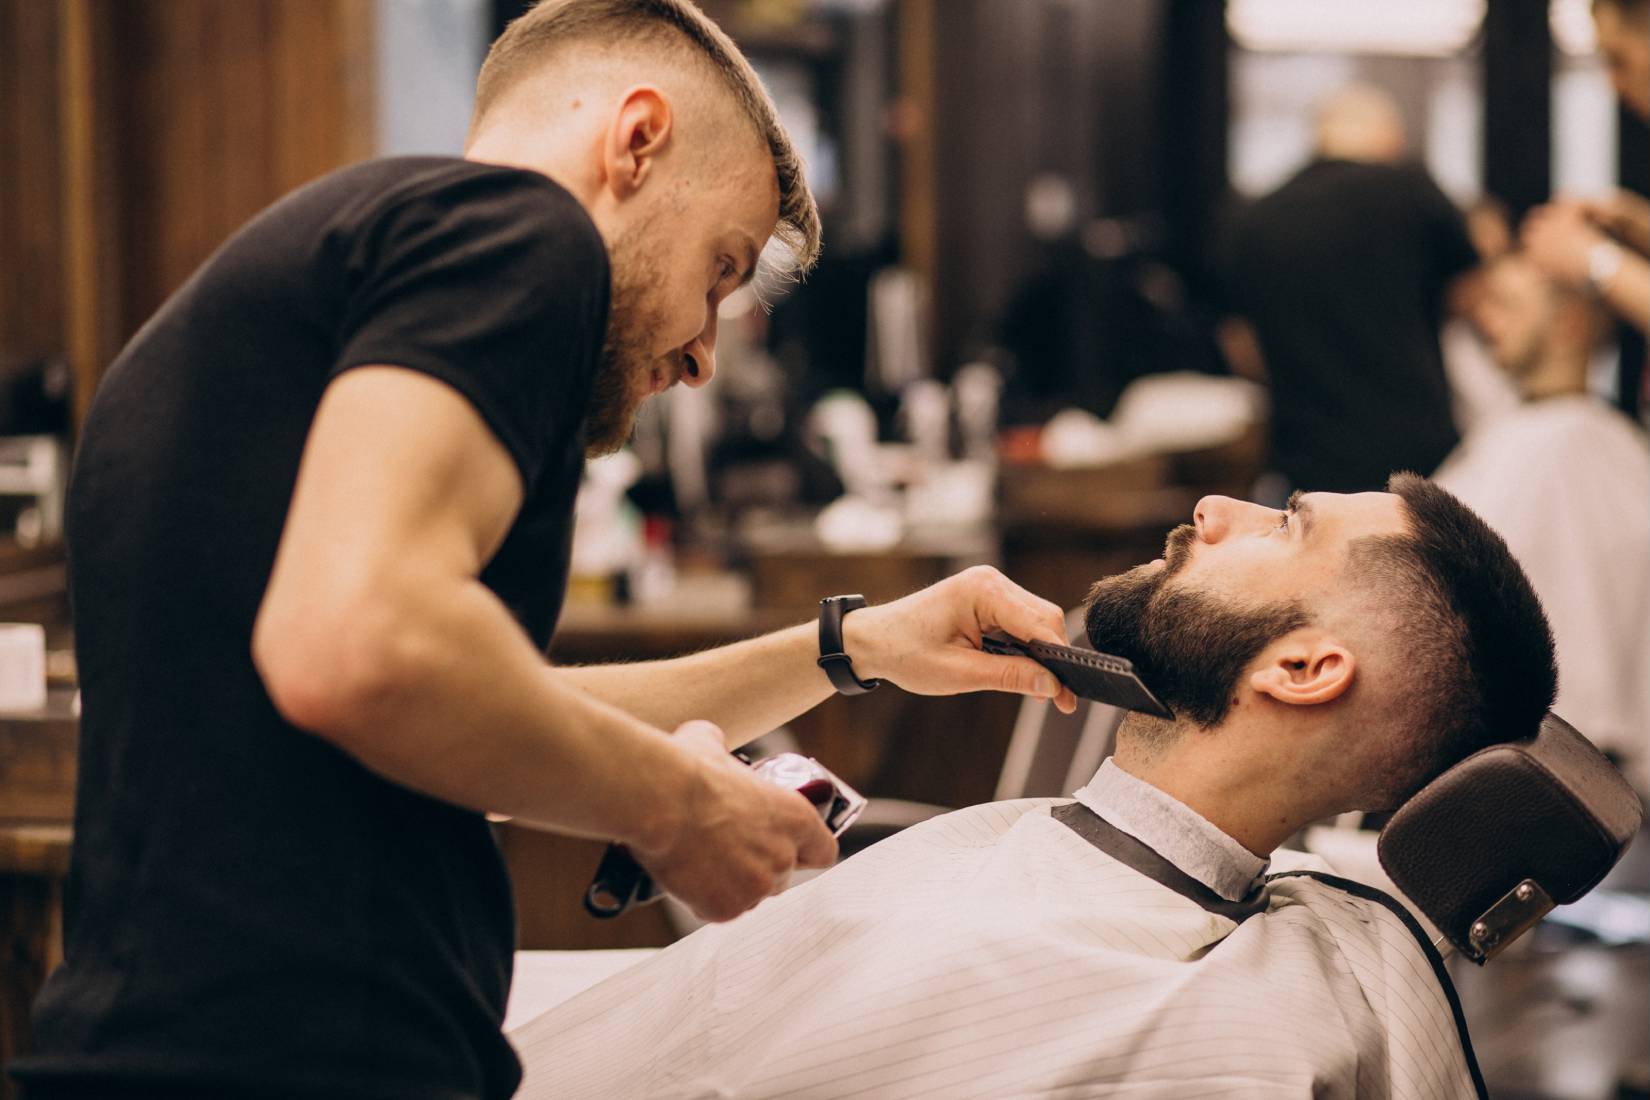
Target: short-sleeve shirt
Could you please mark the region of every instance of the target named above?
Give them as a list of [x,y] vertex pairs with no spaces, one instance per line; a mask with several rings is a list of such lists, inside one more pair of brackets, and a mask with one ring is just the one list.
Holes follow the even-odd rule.
[[582,422],[606,327],[610,279],[603,239],[572,195],[539,173],[442,158],[395,158],[349,167],[289,195],[242,228],[159,310],[108,371],[84,427],[68,502],[68,546],[83,708],[74,850],[66,897],[65,961],[35,1007],[36,1052],[13,1068],[29,1084],[104,1082],[227,1096],[501,1098],[515,1091],[520,1066],[501,1032],[514,944],[513,904],[504,865],[484,817],[389,782],[277,714],[251,661],[251,629],[270,574],[307,434],[323,392],[344,370],[379,363],[437,377],[471,403],[517,464],[526,491],[521,512],[481,577],[540,646],[548,643],[564,597],[574,498],[583,462]]
[[1440,329],[1447,284],[1478,261],[1460,214],[1425,173],[1414,167],[1319,159],[1239,216],[1231,237],[1228,276],[1234,306],[1253,324],[1264,357],[1272,393],[1272,463],[1297,487],[1308,490],[1357,491],[1382,489],[1390,472],[1403,468],[1430,475],[1458,440],[1440,348]]

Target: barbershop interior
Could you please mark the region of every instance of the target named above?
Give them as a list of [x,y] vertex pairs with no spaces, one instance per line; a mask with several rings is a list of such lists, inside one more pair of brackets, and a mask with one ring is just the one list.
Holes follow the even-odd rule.
[[[662,663],[806,624],[808,693],[739,750],[775,783],[802,791],[838,841],[837,868],[797,870],[787,891],[726,923],[662,890],[615,832],[459,797],[508,870],[504,1032],[521,1058],[529,1096],[1487,1096],[1503,1100],[1650,1098],[1650,385],[1650,4],[1617,0],[696,0],[760,78],[816,206],[822,246],[810,271],[788,269],[778,233],[736,289],[712,292],[704,353],[641,405],[623,445],[582,462],[564,548],[535,543],[551,596],[550,667]],[[534,9],[529,0],[0,0],[0,1066],[0,1096],[415,1096],[402,1085],[289,1088],[274,1069],[229,1073],[229,1024],[191,1055],[182,1001],[261,999],[256,975],[314,965],[316,1002],[402,932],[393,891],[306,963],[273,963],[236,888],[279,860],[224,836],[267,838],[295,813],[243,789],[228,824],[149,783],[188,756],[236,758],[234,714],[205,714],[220,747],[201,754],[141,721],[159,668],[177,714],[252,692],[271,717],[304,692],[258,688],[259,637],[199,637],[259,551],[220,486],[268,482],[233,455],[266,439],[189,347],[101,404],[101,384],[139,366],[130,349],[178,339],[230,260],[241,291],[289,272],[275,236],[235,237],[282,196],[376,158],[461,158],[481,125],[476,83],[493,42]],[[1171,657],[1109,652],[1085,615],[1108,579],[1213,571],[1238,538],[1329,540],[1401,470],[1430,479],[1498,535],[1545,610],[1558,676],[1545,719],[1478,741],[1393,804],[1303,816],[1271,858],[1259,917],[1195,915],[1221,928],[1172,960],[1118,962],[1116,985],[1018,987],[971,1002],[962,975],[1045,970],[1068,942],[1008,904],[1070,906],[1108,873],[1154,874],[1077,827],[1051,838],[981,808],[1059,818],[1129,757],[1160,760],[1253,715],[1265,637],[1236,654],[1197,728],[1152,742],[1199,698]],[[1061,691],[915,690],[856,676],[849,627],[888,607],[964,575],[1033,595],[1078,656],[983,618],[970,643],[1054,675]],[[1469,541],[1427,544],[1451,578],[1439,617],[1335,604],[1383,647],[1324,709],[1373,730],[1441,681],[1431,662],[1460,650],[1530,695],[1518,648],[1465,623],[1461,600],[1520,605]],[[1148,1076],[1171,1032],[1208,1036],[1209,1059],[1333,1050],[1298,1088]],[[1218,582],[1221,607],[1261,608],[1281,583],[1364,560],[1348,541],[1332,566],[1252,556]],[[959,931],[922,1000],[876,986],[876,969],[899,970],[931,904]],[[366,995],[361,1082],[393,1058],[373,1019],[413,1028],[389,984]],[[1384,964],[1286,915],[1339,906],[1381,937]],[[227,481],[193,483],[163,439],[185,432],[220,439]],[[376,784],[459,765],[466,749],[406,773],[287,728],[304,759],[321,747]],[[1164,605],[1189,666],[1241,640]],[[1432,725],[1502,714],[1489,686],[1428,703]],[[164,895],[169,931],[154,958],[120,920]],[[469,888],[444,853],[399,868],[422,889]],[[1307,942],[1340,945],[1296,986],[1277,960]],[[1185,864],[1115,816],[1097,821],[1176,875]],[[358,817],[322,817],[288,843],[322,851]],[[1036,1000],[1042,991],[1097,1005],[1081,1033]],[[699,209],[687,202],[649,224],[653,236],[689,238]],[[682,1054],[652,1016],[705,1014]],[[324,1013],[285,1061],[337,1046]],[[471,1090],[427,1091],[416,1096],[511,1096],[510,1069]],[[1410,968],[1411,993],[1370,992],[1380,968]],[[1236,1001],[1181,975],[1226,966]],[[755,656],[728,690],[772,695]],[[938,1063],[1009,1043],[963,1077]],[[1195,805],[1170,774],[1141,797]],[[319,890],[276,888],[275,922]],[[436,162],[405,161],[374,186],[395,188]],[[1307,1006],[1333,1040],[1288,1035]],[[611,241],[613,325],[620,324],[621,248]],[[124,740],[85,738],[100,704]],[[1272,950],[1250,980],[1221,959]],[[145,983],[173,1000],[116,1010]],[[1428,491],[1391,482],[1411,518]],[[1053,852],[1079,851],[1063,887]],[[631,47],[600,44],[601,73]],[[111,827],[89,798],[123,804]]]

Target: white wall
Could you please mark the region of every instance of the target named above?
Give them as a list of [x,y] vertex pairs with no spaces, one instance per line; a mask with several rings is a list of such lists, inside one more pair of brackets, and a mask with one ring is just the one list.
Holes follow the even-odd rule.
[[378,67],[377,78],[378,107],[377,132],[379,155],[428,154],[458,154],[462,149],[473,98],[475,79],[489,43],[489,6],[485,0],[377,0]]

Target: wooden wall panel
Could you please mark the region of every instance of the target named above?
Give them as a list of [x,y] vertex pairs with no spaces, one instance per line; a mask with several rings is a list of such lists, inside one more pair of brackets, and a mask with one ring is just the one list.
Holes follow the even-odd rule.
[[[83,409],[93,387],[120,347],[213,250],[250,217],[292,188],[374,151],[372,0],[168,0],[138,4],[129,0],[61,0],[61,102],[67,116],[61,137],[69,250],[68,338]],[[0,4],[29,8],[32,0],[0,0]]]
[[6,363],[58,356],[63,350],[64,309],[62,279],[62,183],[56,140],[59,124],[56,66],[59,14],[57,5],[36,0],[0,0],[0,370]]
[[[900,222],[899,235],[904,264],[918,273],[931,291],[938,284],[935,197],[938,186],[935,162],[935,120],[939,107],[935,100],[934,43],[936,21],[935,0],[899,0],[896,15],[898,85],[906,114],[901,135]],[[934,348],[931,316],[924,346]]]
[[121,32],[120,77],[129,97],[121,138],[127,188],[129,280],[123,305],[129,328],[135,329],[235,229],[286,191],[370,153],[373,123],[370,96],[372,57],[370,6],[362,0],[168,0],[163,4],[135,5],[99,0]]
[[121,102],[118,74],[113,66],[115,29],[107,21],[106,5],[89,0],[63,0],[57,54],[58,107],[63,123],[55,148],[62,170],[63,289],[65,317],[64,350],[74,371],[76,422],[83,416],[97,378],[129,333],[121,304],[125,273],[122,229],[126,221],[116,137],[120,131],[116,111]]

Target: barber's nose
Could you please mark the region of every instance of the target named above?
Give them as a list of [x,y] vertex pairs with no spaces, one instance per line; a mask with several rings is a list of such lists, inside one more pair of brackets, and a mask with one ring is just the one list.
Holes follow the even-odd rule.
[[1199,500],[1194,511],[1194,523],[1201,541],[1215,543],[1233,535],[1264,528],[1277,513],[1255,504],[1223,496],[1211,495]]
[[707,384],[715,374],[715,347],[717,335],[717,315],[713,308],[709,313],[705,328],[683,348],[684,369],[681,379],[687,386],[698,387]]

